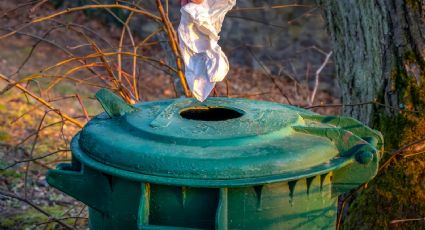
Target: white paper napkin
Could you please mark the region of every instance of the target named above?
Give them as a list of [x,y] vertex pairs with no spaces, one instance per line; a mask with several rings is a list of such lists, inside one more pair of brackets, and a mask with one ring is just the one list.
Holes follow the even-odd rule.
[[226,14],[236,4],[236,0],[206,0],[200,4],[189,3],[181,8],[181,19],[178,31],[180,43],[179,44],[185,65],[185,73],[188,84],[195,98],[200,101],[204,101],[214,88],[216,82],[223,81],[229,70],[229,63],[227,58],[218,44],[220,31]]

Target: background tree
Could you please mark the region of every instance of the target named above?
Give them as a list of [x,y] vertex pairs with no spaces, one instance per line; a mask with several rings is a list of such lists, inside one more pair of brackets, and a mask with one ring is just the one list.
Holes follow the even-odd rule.
[[[425,213],[425,158],[423,153],[425,149],[425,93],[424,78],[425,64],[424,60],[425,52],[425,3],[421,0],[346,0],[342,1],[326,0],[319,0],[329,32],[333,41],[337,75],[342,91],[344,114],[358,119],[383,132],[386,140],[386,151],[382,167],[378,178],[371,183],[352,204],[347,218],[343,227],[349,229],[423,229]],[[393,221],[401,218],[403,221]]]

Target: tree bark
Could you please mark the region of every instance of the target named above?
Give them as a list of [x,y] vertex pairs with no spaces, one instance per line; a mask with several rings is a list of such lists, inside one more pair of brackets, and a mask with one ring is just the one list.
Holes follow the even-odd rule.
[[[373,127],[382,131],[386,141],[386,150],[392,150],[425,136],[425,59],[425,2],[421,0],[317,0],[322,8],[324,17],[327,23],[327,28],[333,41],[337,75],[341,87],[344,106],[343,110],[344,114],[356,118]],[[379,175],[359,197],[352,206],[344,227],[348,229],[423,229],[425,225],[423,221],[407,221],[392,225],[390,220],[408,218],[425,218],[425,159],[424,154],[418,154],[413,157],[399,158],[391,164],[390,168],[382,170]],[[425,148],[422,142],[408,149],[411,152],[422,152]],[[386,155],[384,160],[390,156]]]

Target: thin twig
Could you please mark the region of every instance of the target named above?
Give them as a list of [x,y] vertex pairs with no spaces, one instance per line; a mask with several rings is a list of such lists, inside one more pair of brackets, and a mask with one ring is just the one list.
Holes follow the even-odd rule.
[[[123,85],[121,81],[116,77],[112,68],[109,63],[109,62],[104,55],[100,55],[99,58],[104,64],[105,69],[110,77],[113,83],[116,87],[119,93],[122,97],[125,100],[129,103],[133,102],[132,101],[132,97],[134,100],[134,97],[129,89]],[[91,38],[86,35],[83,31],[75,30],[79,35],[83,37],[86,41],[90,43],[94,51],[99,54],[103,54],[104,53],[101,49]]]
[[73,12],[85,10],[90,9],[106,9],[115,8],[122,9],[134,12],[148,17],[156,21],[161,21],[161,18],[153,14],[146,11],[123,5],[117,4],[104,4],[102,5],[87,5],[79,7],[71,8],[61,11],[45,16],[33,19],[32,21],[28,23],[23,25],[17,29],[1,36],[0,35],[0,39],[3,39],[13,35],[22,30],[30,26],[31,25],[52,19],[61,15],[67,14]]
[[363,188],[365,187],[365,184],[362,184],[355,189],[351,191],[348,195],[343,198],[342,204],[339,209],[337,216],[337,220],[335,229],[338,230],[341,228],[343,214],[343,210],[344,210],[350,198],[351,198]]
[[350,104],[324,104],[308,106],[303,107],[301,108],[308,109],[320,108],[333,107],[345,107],[360,106],[373,104],[379,106],[389,108],[398,111],[402,112],[415,113],[420,114],[425,113],[425,111],[411,110],[409,110],[398,108],[374,101],[369,101],[371,102],[366,102]]
[[[45,39],[44,38],[37,35],[27,33],[19,31],[15,31],[16,34],[22,35],[34,38],[42,41],[56,47],[61,50],[65,53],[69,55],[70,56],[74,56],[70,51],[56,43],[52,41]],[[14,32],[14,30],[6,28],[0,28],[0,30],[12,32]]]
[[[120,38],[119,44],[118,53],[122,52],[122,48],[126,30],[129,35],[130,40],[133,47],[133,51],[134,55],[137,55],[137,50],[134,39],[132,35],[130,27],[128,25],[130,22],[135,12],[131,12],[124,23],[123,26],[122,32]],[[137,101],[139,100],[138,89],[137,90],[136,67],[136,57],[133,57],[133,84],[131,84],[133,87],[134,100]],[[118,77],[119,81],[122,81],[122,70],[123,72],[122,63],[122,56],[123,55],[119,54],[117,55],[118,61]]]
[[[93,59],[99,58],[99,57],[103,56],[107,57],[108,56],[113,56],[119,54],[116,52],[108,52],[100,53],[96,52],[82,57],[73,57],[59,62],[49,67],[45,68],[38,72],[45,72],[72,62],[77,61]],[[157,60],[157,59],[140,55],[134,55],[134,53],[130,52],[121,52],[122,55],[133,56],[131,57],[136,56],[139,60],[155,63],[161,66],[165,67],[169,70],[173,72],[177,72],[178,71],[174,68],[168,65],[161,60]],[[18,81],[17,83],[21,83],[26,81],[35,76],[40,75],[38,74],[34,75],[31,75]]]
[[305,12],[299,16],[288,21],[287,20],[288,25],[292,25],[293,23],[301,18],[306,17],[304,16],[309,15],[316,10],[320,9],[318,8],[320,7],[315,7]]
[[90,118],[86,108],[84,105],[82,100],[80,96],[78,95],[80,94],[75,94],[75,96],[77,99],[81,107],[85,117],[86,117],[87,123],[90,119]]
[[60,116],[61,116],[66,120],[76,125],[81,128],[83,127],[83,124],[81,123],[77,120],[63,113],[59,110],[55,108],[49,103],[45,100],[43,98],[39,97],[21,85],[19,84],[15,84],[16,83],[12,80],[1,74],[0,75],[0,79],[4,80],[9,83],[12,84],[16,85],[14,86],[26,94],[30,96],[37,101],[56,113]]
[[[82,214],[86,207],[84,204],[81,209],[80,210],[80,211],[77,216],[81,216],[81,214]],[[77,218],[76,220],[75,218],[75,221],[73,225],[74,229],[75,228],[77,227],[78,220],[81,218]]]
[[311,5],[293,4],[289,4],[287,5],[277,5],[269,6],[259,7],[255,7],[237,8],[233,9],[229,12],[247,11],[263,10],[274,9],[284,9],[294,7],[301,7],[308,8],[313,7],[316,5]]
[[[63,120],[56,122],[54,122],[45,126],[40,129],[40,131],[43,131],[45,129],[56,126],[57,125],[63,123]],[[24,138],[25,139],[20,140],[20,142],[16,144],[16,146],[20,146],[21,145],[28,140],[28,139],[37,134],[37,132],[34,132],[30,134]]]
[[259,59],[250,48],[250,47],[246,46],[248,47],[246,47],[248,51],[254,59],[262,68],[264,72],[271,80],[274,85],[279,91],[282,96],[287,100],[288,104],[292,105],[292,103],[288,96],[285,93],[282,87],[279,86],[276,79],[275,79],[269,71],[268,69]]
[[79,24],[72,23],[68,22],[63,22],[59,20],[55,19],[53,19],[54,22],[59,24],[65,27],[66,28],[71,26],[72,27],[76,27],[80,28],[89,32],[101,40],[110,47],[113,48],[113,46],[106,38],[96,31],[86,26]]
[[[59,220],[64,220],[75,219],[76,221],[80,219],[83,219],[88,220],[88,218],[86,217],[75,216],[72,216],[68,217],[56,218]],[[44,222],[38,223],[31,229],[35,229],[41,226],[41,225],[45,225],[55,222],[54,220],[49,220]],[[73,226],[73,229],[77,229],[76,226]],[[46,225],[46,227],[45,230],[47,227]]]
[[425,152],[425,151],[421,151],[417,152],[408,154],[403,154],[403,158],[408,158],[414,156],[421,155],[419,154],[424,154]]
[[319,85],[320,81],[319,78],[320,78],[320,74],[325,67],[328,63],[333,52],[331,51],[332,52],[327,53],[324,61],[321,65],[317,70],[315,74],[315,86],[312,94],[309,100],[309,106],[313,106],[312,105],[314,102]]
[[394,224],[407,222],[418,221],[425,221],[425,217],[421,218],[417,218],[405,219],[393,220],[389,223]]
[[[39,39],[33,44],[29,53],[24,60],[20,65],[15,72],[8,76],[9,78],[19,73],[26,64],[30,58],[31,58],[33,53],[36,48],[43,40]],[[42,37],[44,39],[53,31],[60,27],[54,27],[56,28],[52,28],[45,33]]]
[[1,171],[6,170],[15,166],[22,163],[31,162],[45,158],[56,154],[62,152],[68,152],[71,150],[58,150],[44,155],[28,159],[17,161],[5,167],[1,168],[0,169]]
[[[49,110],[45,112],[40,120],[36,130],[36,134],[35,137],[31,146],[31,149],[29,153],[29,158],[32,158],[34,153],[35,147],[38,142],[38,141],[40,134],[40,130],[45,119],[49,112],[53,111],[51,110]],[[27,182],[29,169],[31,161],[26,161],[25,173],[24,180],[24,197],[27,198]]]
[[271,27],[273,27],[283,29],[287,29],[287,26],[272,24],[268,21],[265,21],[253,18],[244,17],[244,16],[233,15],[229,14],[230,15],[226,16],[228,18],[239,19],[241,20],[253,22],[265,25]]
[[35,204],[31,202],[31,201],[17,195],[4,191],[0,190],[0,195],[11,198],[16,199],[25,203],[29,205],[41,213],[46,216],[53,221],[57,222],[59,224],[65,228],[67,229],[71,229],[72,230],[73,228],[65,223],[61,220],[58,219],[51,215],[47,212],[42,209]]
[[228,79],[226,77],[225,81],[226,87],[226,97],[229,97],[230,91],[230,84]]
[[3,13],[2,14],[0,17],[2,17],[6,16],[11,12],[15,11],[19,9],[32,4],[38,1],[39,0],[33,0],[35,1],[31,1],[24,3],[20,4],[19,3],[16,7],[6,11]]
[[[118,50],[118,71],[117,69],[118,75],[118,83],[121,83],[118,86],[120,93],[123,97],[125,99],[130,103],[135,103],[135,101],[138,101],[138,95],[137,88],[133,87],[133,93],[129,92],[133,97],[133,101],[130,97],[129,99],[127,93],[126,93],[123,85],[121,85],[122,81],[122,55],[120,54],[122,50],[122,44],[124,40],[124,35],[126,31],[128,34],[133,47],[133,52],[136,56],[137,54],[138,53],[134,51],[135,47],[135,42],[129,26],[128,25],[132,18],[134,14],[134,12],[130,12],[130,13],[125,22],[112,11],[110,9],[106,9],[115,19],[121,23],[123,27],[122,32],[119,43]],[[92,2],[94,2],[98,4],[102,4],[96,0],[92,0]],[[136,59],[134,56],[133,58],[134,62]],[[135,4],[137,5],[140,1],[140,0]],[[137,80],[133,80],[134,83]],[[132,84],[129,85],[133,86]]]
[[186,97],[190,97],[191,94],[185,76],[183,72],[183,63],[181,57],[181,53],[178,45],[178,41],[176,33],[169,19],[167,14],[165,14],[164,9],[160,0],[156,0],[156,4],[161,16],[161,20],[167,33],[170,46],[175,56],[176,61],[177,73],[179,77],[186,96]]
[[[75,57],[75,55],[67,49],[64,47],[59,45],[54,42],[43,38],[36,35],[26,33],[17,31],[16,33],[22,35],[37,39],[47,43],[48,44],[52,45],[58,48],[67,54],[68,56],[76,58]],[[99,76],[93,69],[89,68],[89,71],[95,75]],[[62,23],[62,27],[74,26],[73,25],[69,25]],[[0,30],[10,31],[14,31],[9,29],[4,28],[0,28]],[[77,60],[82,64],[86,64],[85,61],[86,60]],[[82,28],[86,30],[87,30],[87,28],[80,26]],[[54,21],[58,23],[60,23],[56,21],[56,20]],[[100,76],[99,78],[102,80],[102,79]]]
[[406,150],[413,146],[419,144],[423,144],[421,143],[425,142],[425,137],[421,137],[420,139],[414,141],[403,146],[397,150],[390,152],[390,157],[387,161],[382,164],[378,170],[378,172],[380,172],[388,166],[397,156],[401,154]]
[[258,92],[258,93],[242,94],[229,95],[228,97],[231,98],[248,98],[252,97],[265,95],[272,94],[272,92]]
[[40,0],[40,2],[39,2],[32,7],[29,11],[32,13],[33,13],[40,7],[45,3],[49,1],[50,0]]

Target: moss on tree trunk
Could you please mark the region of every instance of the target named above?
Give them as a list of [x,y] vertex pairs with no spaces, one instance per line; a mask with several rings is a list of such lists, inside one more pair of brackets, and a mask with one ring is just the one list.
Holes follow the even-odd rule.
[[[344,114],[354,117],[383,132],[386,142],[386,150],[389,152],[411,142],[425,137],[425,21],[424,17],[425,7],[422,0],[346,0],[342,1],[328,0],[317,0],[322,8],[329,32],[333,40],[337,74],[342,91],[344,106]],[[347,229],[425,229],[425,221],[411,221],[392,224],[392,219],[425,218],[425,154],[414,154],[425,150],[425,144],[416,144],[398,157],[387,167],[381,170],[377,178],[368,185],[351,205],[343,227]],[[351,106],[349,105],[371,102],[365,105]],[[391,157],[387,152],[383,161]]]

